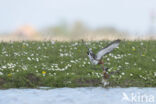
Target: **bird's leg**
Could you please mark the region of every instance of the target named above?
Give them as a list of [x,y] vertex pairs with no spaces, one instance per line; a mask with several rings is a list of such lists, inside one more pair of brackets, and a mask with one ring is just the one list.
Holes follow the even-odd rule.
[[101,63],[103,71],[106,71],[107,73],[108,70],[109,69],[104,67],[104,63],[101,59],[99,62],[100,65]]
[[103,75],[104,79],[108,79],[109,77],[108,72],[107,74],[108,68],[106,68],[104,67],[104,63],[101,59],[99,63],[100,65],[101,63],[103,70]]
[[107,79],[111,76],[109,75],[115,74],[120,72],[118,70],[110,73],[111,74],[106,73],[108,72],[108,68],[106,68],[104,67],[104,63],[101,59],[99,62],[99,64],[103,65],[102,66],[103,71],[103,75],[104,79]]

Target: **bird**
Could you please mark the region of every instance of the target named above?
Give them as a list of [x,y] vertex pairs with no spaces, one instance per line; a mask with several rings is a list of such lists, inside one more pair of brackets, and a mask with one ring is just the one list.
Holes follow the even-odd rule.
[[88,50],[87,53],[90,60],[93,65],[98,65],[98,64],[102,65],[104,78],[107,78],[105,79],[109,78],[109,76],[107,72],[108,70],[109,69],[104,67],[104,62],[102,61],[102,57],[107,54],[109,53],[119,46],[121,40],[119,39],[118,39],[114,41],[109,44],[105,47],[100,50],[95,54],[93,52],[91,48],[88,48],[88,47],[85,43],[86,48],[87,46]]

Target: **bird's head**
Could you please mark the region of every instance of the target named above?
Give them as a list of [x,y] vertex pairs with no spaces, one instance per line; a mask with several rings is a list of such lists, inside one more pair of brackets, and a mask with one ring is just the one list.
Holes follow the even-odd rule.
[[92,49],[90,47],[87,52],[88,55],[92,53]]

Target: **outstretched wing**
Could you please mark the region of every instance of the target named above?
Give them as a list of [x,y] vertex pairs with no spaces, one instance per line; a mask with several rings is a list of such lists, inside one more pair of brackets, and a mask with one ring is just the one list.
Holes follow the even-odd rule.
[[96,55],[96,60],[100,60],[102,57],[103,56],[108,53],[109,53],[115,48],[117,48],[120,42],[120,40],[116,40],[112,42],[107,46],[99,51]]

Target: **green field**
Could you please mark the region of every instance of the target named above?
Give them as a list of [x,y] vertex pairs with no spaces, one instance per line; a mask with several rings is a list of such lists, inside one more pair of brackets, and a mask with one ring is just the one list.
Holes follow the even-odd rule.
[[[1,42],[0,45],[0,88],[11,88],[28,87],[35,88],[39,86],[60,87],[68,87],[97,86],[101,86],[102,74],[102,70],[101,66],[95,66],[91,64],[88,58],[87,54],[87,50],[81,41],[71,42],[57,42],[51,41],[45,42],[25,41],[23,42]],[[119,73],[112,75],[108,81],[111,83],[107,86],[115,87],[117,86],[124,87],[128,87],[132,86],[141,87],[156,87],[156,41],[122,41],[119,47],[109,54],[103,57],[105,63],[105,67],[110,68],[110,72],[114,71],[119,70]],[[91,49],[96,53],[99,50],[107,45],[111,41],[97,41],[95,42],[86,42]]]

